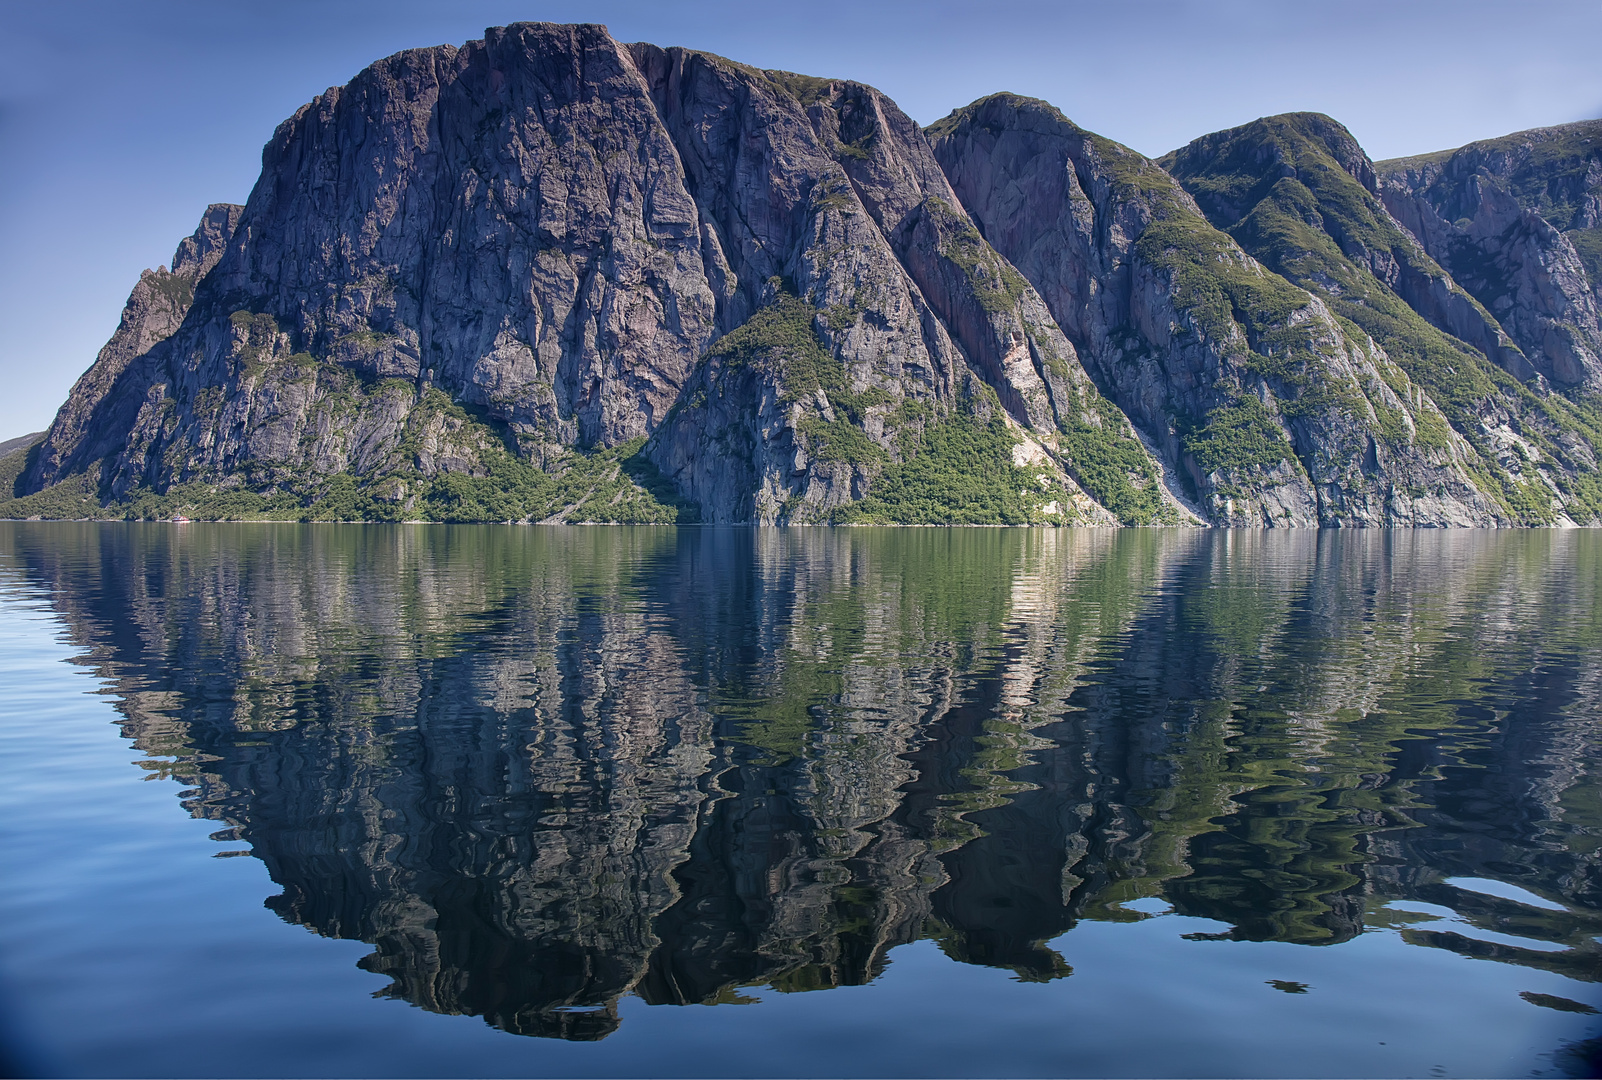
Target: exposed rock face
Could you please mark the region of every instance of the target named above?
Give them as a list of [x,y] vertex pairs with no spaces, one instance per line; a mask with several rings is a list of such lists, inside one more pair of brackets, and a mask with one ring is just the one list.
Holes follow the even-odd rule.
[[[275,494],[350,471],[402,501],[440,473],[494,474],[498,452],[560,473],[575,449],[611,448],[659,432],[646,452],[708,520],[808,520],[861,496],[877,472],[914,452],[920,433],[957,415],[1007,427],[1040,471],[1026,515],[1042,520],[1116,522],[1077,486],[1054,441],[1060,417],[1082,417],[1131,442],[1126,420],[1089,414],[1080,399],[1090,384],[1040,302],[974,234],[916,125],[870,88],[756,71],[705,54],[616,44],[602,28],[526,24],[488,32],[485,41],[398,54],[314,101],[281,126],[264,152],[263,175],[189,312],[173,308],[155,336],[121,347],[79,389],[28,478],[36,489],[99,463],[101,491],[111,497],[193,481],[232,483]],[[796,336],[762,343],[734,384],[707,346],[788,297],[807,306]],[[726,407],[671,411],[692,381]],[[92,438],[77,416],[97,415]]]
[[[724,343],[692,378],[681,407],[652,442],[651,456],[716,519],[805,521],[863,494],[887,458],[962,401],[994,395],[1009,419],[1053,451],[1060,421],[1085,414],[1088,380],[1038,299],[974,233],[917,126],[876,90],[856,84],[752,71],[704,53],[631,46],[713,235],[721,237],[720,280],[739,283],[723,326],[733,330],[792,290],[805,302],[765,318],[756,333]],[[1071,506],[1083,498],[1077,484],[1062,477],[1063,502]],[[1113,521],[1093,503],[1079,520]]]
[[1602,327],[1597,310],[1602,303],[1602,120],[1522,132],[1445,152],[1378,163],[1378,189],[1389,209],[1454,277],[1495,315],[1540,373],[1557,386],[1602,393]]
[[[1358,334],[1366,333],[1383,356],[1378,365],[1393,385],[1405,377],[1404,395],[1435,403],[1430,425],[1413,424],[1421,447],[1451,445],[1454,458],[1494,502],[1500,518],[1527,523],[1592,522],[1602,516],[1593,452],[1599,432],[1596,398],[1555,396],[1538,374],[1546,361],[1523,354],[1490,313],[1452,279],[1386,209],[1379,198],[1375,170],[1356,142],[1338,123],[1317,114],[1287,114],[1204,137],[1162,158],[1162,163],[1189,191],[1214,225],[1229,232],[1249,253],[1320,299]],[[1450,434],[1440,431],[1439,417],[1450,423]]]
[[[1480,439],[1372,327],[1354,334],[1328,291],[1215,229],[1159,165],[1072,125],[1047,105],[1005,95],[968,106],[927,134],[871,86],[754,69],[698,51],[616,43],[602,27],[522,24],[487,31],[483,41],[397,53],[303,107],[274,133],[246,207],[214,207],[166,270],[141,278],[119,329],[27,462],[8,513],[78,516],[99,504],[113,514],[443,520],[1325,525],[1478,525],[1593,518],[1602,504],[1556,494],[1597,434],[1547,420],[1539,446],[1517,429],[1525,414],[1506,405]],[[1493,319],[1424,255],[1424,271],[1375,248],[1362,273],[1391,281],[1428,317],[1523,377],[1536,371]],[[1570,471],[1549,481],[1510,463],[1532,447]],[[1336,149],[1372,190],[1374,169],[1349,137]]]
[[1122,146],[1078,128],[1047,103],[999,94],[956,112],[932,128],[938,156],[989,240],[1035,284],[1109,396],[1138,422],[1173,472],[1189,477],[1214,519],[1235,524],[1490,525],[1501,517],[1463,468],[1467,448],[1457,443],[1422,445],[1420,423],[1441,426],[1437,409],[1413,391],[1369,341],[1347,335],[1322,302],[1266,270],[1207,222],[1189,196],[1160,167]]
[[229,203],[209,206],[194,234],[182,241],[173,257],[171,271],[164,267],[145,271],[129,296],[118,327],[93,364],[76,383],[49,430],[47,438],[26,479],[37,488],[120,450],[140,403],[129,392],[113,393],[129,368],[178,330],[193,303],[196,285],[218,262],[238,225],[243,208]]

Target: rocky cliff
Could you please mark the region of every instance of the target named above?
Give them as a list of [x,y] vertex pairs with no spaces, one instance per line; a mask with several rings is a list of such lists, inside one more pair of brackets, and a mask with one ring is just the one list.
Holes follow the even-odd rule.
[[1467,447],[1447,434],[1439,412],[1365,335],[1351,333],[1322,301],[1266,268],[1208,222],[1190,196],[1162,168],[1132,151],[1077,127],[1045,102],[999,94],[956,112],[931,129],[938,156],[990,241],[1036,285],[1112,400],[1134,417],[1171,470],[1187,478],[1213,520],[1235,524],[1481,525],[1506,520],[1508,514],[1475,486]]
[[[214,206],[167,269],[140,278],[116,335],[76,386],[42,443],[17,465],[8,516],[191,516],[237,518],[1042,524],[1477,525],[1593,520],[1602,507],[1581,478],[1597,433],[1527,403],[1490,418],[1518,434],[1534,423],[1544,439],[1485,440],[1373,330],[1336,310],[1331,296],[1231,233],[1156,163],[1074,126],[1046,104],[1003,95],[975,103],[925,132],[871,86],[748,67],[701,51],[618,44],[600,27],[517,23],[469,44],[400,52],[317,98],[280,126],[263,152],[263,173],[245,207]],[[1504,395],[1551,395],[1516,383],[1555,368],[1513,339],[1432,261],[1420,296],[1433,296],[1471,366],[1489,356],[1513,374]]]
[[[1508,518],[1528,523],[1592,522],[1602,509],[1595,454],[1602,428],[1599,400],[1582,379],[1565,379],[1549,355],[1511,337],[1496,316],[1460,285],[1387,209],[1372,162],[1342,125],[1318,114],[1288,114],[1203,137],[1163,158],[1163,165],[1182,182],[1214,225],[1225,230],[1258,259],[1321,300],[1358,335],[1366,335],[1424,400],[1433,401],[1448,422],[1463,465]],[[1555,383],[1567,388],[1567,396],[1552,391]]]
[[1522,132],[1445,152],[1383,162],[1375,166],[1378,190],[1386,205],[1439,263],[1496,316],[1543,376],[1558,386],[1602,390],[1602,331],[1597,310],[1602,301],[1602,120]]

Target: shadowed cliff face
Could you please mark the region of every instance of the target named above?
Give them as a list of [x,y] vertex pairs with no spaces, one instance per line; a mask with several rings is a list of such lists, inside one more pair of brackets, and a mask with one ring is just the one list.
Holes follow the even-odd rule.
[[[2,526],[6,555],[52,602],[111,689],[146,769],[184,781],[183,806],[262,860],[282,890],[267,905],[288,921],[374,946],[362,966],[393,978],[389,993],[434,1011],[473,1014],[511,1032],[593,1040],[614,1029],[622,995],[654,1003],[737,1002],[742,985],[801,992],[869,981],[894,945],[931,936],[954,958],[1040,980],[1071,976],[1076,922],[1143,918],[1128,902],[1155,897],[1226,926],[1212,938],[1338,945],[1369,925],[1408,923],[1411,942],[1594,979],[1602,910],[1596,815],[1599,547],[1589,534],[1368,535],[1144,532],[604,530],[473,527],[190,527],[18,524]],[[1549,911],[1449,884],[1466,876],[1513,883],[1565,908]],[[1408,899],[1456,911],[1455,925],[1386,906]]]

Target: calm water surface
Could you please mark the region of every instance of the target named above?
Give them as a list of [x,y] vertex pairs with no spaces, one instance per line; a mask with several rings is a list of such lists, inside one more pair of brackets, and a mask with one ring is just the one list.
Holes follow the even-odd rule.
[[0,523],[0,1014],[12,1067],[71,1075],[1596,1076],[1602,965],[1602,535],[1591,532],[1290,532],[577,528]]

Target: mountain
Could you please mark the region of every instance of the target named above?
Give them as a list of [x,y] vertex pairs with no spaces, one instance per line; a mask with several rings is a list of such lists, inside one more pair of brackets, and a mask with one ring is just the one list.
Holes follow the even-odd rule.
[[[1161,159],[1215,226],[1229,232],[1254,257],[1320,299],[1358,335],[1367,335],[1451,423],[1453,437],[1473,450],[1465,462],[1481,490],[1497,500],[1507,517],[1528,523],[1596,521],[1602,504],[1594,451],[1602,434],[1602,412],[1590,384],[1560,379],[1549,354],[1521,347],[1490,311],[1437,262],[1415,234],[1387,210],[1374,164],[1343,126],[1319,114],[1287,114],[1203,137]],[[1569,396],[1552,392],[1553,382],[1567,387]]]
[[937,154],[988,238],[1040,291],[1112,400],[1134,417],[1170,467],[1184,475],[1219,524],[1484,525],[1512,517],[1476,485],[1471,449],[1451,435],[1437,408],[1361,333],[1339,320],[1325,301],[1285,280],[1208,221],[1190,195],[1163,168],[1122,146],[1080,129],[1047,103],[999,94],[958,111],[931,128]]
[[[696,50],[616,43],[601,27],[518,23],[466,44],[400,52],[307,104],[276,130],[246,206],[213,205],[171,264],[140,277],[118,329],[38,445],[0,469],[15,481],[0,516],[669,522],[1336,525],[1478,525],[1594,521],[1602,511],[1588,381],[1567,382],[1448,275],[1379,204],[1372,163],[1351,143],[1367,196],[1414,259],[1391,285],[1380,262],[1352,262],[1343,292],[1270,250],[1198,187],[1191,156],[1157,163],[1075,126],[1048,104],[1001,94],[961,109],[925,132],[871,86],[752,68]],[[1280,179],[1281,159],[1245,156],[1226,167],[1257,202]],[[1388,335],[1344,308],[1354,290],[1388,296],[1403,330]],[[1413,333],[1427,338],[1423,359],[1398,352]]]

